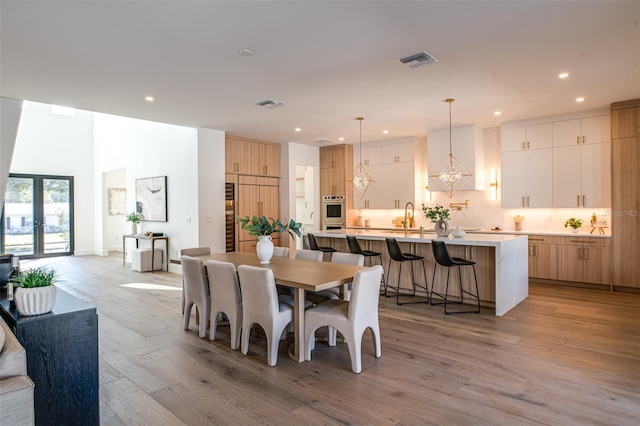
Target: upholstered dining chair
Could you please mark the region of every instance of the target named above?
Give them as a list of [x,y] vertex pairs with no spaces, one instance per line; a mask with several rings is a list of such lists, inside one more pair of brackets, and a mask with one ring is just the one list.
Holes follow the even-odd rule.
[[304,249],[297,249],[295,253],[295,258],[297,259],[301,259],[317,261],[322,261],[323,259],[323,254],[321,251],[317,251]]
[[304,334],[305,356],[307,361],[311,361],[311,352],[315,344],[315,333],[318,328],[325,326],[329,327],[329,332],[334,334],[329,340],[330,346],[335,346],[335,329],[344,336],[348,348],[351,361],[351,365],[353,373],[360,373],[362,369],[361,354],[361,345],[363,333],[367,328],[371,329],[373,337],[375,354],[376,358],[381,357],[381,346],[378,313],[379,295],[378,291],[383,269],[379,264],[357,272],[352,283],[351,301],[336,299],[330,300],[308,309],[305,313],[305,330]]
[[[211,253],[210,247],[194,247],[192,248],[185,248],[180,250],[181,255],[191,256],[195,256],[210,255]],[[182,300],[182,312],[184,315],[184,303],[185,305],[184,296],[184,291],[183,289]],[[196,307],[196,314],[198,314],[198,307]],[[184,289],[184,282],[183,287]],[[199,318],[199,316],[196,317]],[[199,324],[199,319],[198,322]]]
[[244,265],[239,265],[238,271],[242,295],[243,311],[241,350],[242,354],[247,355],[251,329],[254,324],[261,326],[265,333],[267,341],[267,361],[269,366],[276,366],[280,337],[288,324],[293,320],[293,307],[286,303],[279,302],[273,273],[271,269]]
[[229,262],[223,262],[212,260],[207,260],[206,263],[207,274],[209,279],[209,284],[211,300],[210,323],[210,331],[209,336],[210,340],[215,340],[216,333],[219,314],[225,314],[229,321],[231,349],[235,350],[239,348],[240,344],[242,321],[242,304],[237,272],[234,264]]
[[204,338],[206,334],[208,322],[210,315],[210,298],[209,285],[205,270],[205,267],[201,259],[183,255],[181,258],[182,272],[184,287],[184,301],[183,326],[186,331],[189,327],[191,312],[194,303],[199,309],[199,337]]
[[[365,256],[361,254],[355,254],[349,253],[337,252],[332,255],[331,263],[348,264],[358,266],[363,266],[364,264]],[[335,287],[327,289],[319,293],[326,294],[333,294],[337,297],[341,296],[340,295],[340,287]],[[350,297],[350,283],[344,285],[343,288],[344,299],[348,301]]]
[[281,247],[275,246],[274,249],[273,255],[275,256],[282,257],[289,257],[290,251],[291,250],[287,247]]

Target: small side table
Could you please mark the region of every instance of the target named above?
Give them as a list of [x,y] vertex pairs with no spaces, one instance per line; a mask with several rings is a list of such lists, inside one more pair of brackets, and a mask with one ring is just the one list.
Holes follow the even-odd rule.
[[[169,269],[169,241],[168,236],[154,236],[150,237],[145,234],[124,234],[123,237],[123,267],[126,263],[126,239],[128,238],[135,239],[136,243],[136,248],[139,248],[139,240],[146,240],[151,241],[151,265],[154,266],[154,259],[155,245],[156,241],[160,240],[164,241],[165,245],[166,255],[166,271],[170,270]],[[151,271],[153,274],[153,266]]]

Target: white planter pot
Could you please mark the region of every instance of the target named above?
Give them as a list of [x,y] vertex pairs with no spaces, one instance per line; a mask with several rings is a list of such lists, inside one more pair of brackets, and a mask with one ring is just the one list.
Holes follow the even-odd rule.
[[24,316],[39,315],[49,312],[54,308],[56,297],[56,288],[53,284],[45,287],[29,288],[25,288],[19,287],[15,289],[14,300],[16,307],[19,313]]
[[271,236],[267,235],[268,236],[260,236],[256,247],[257,255],[260,260],[260,264],[269,264],[274,252],[274,248]]
[[131,228],[130,229],[130,234],[133,235],[137,234],[137,224],[132,222],[133,223],[130,223]]

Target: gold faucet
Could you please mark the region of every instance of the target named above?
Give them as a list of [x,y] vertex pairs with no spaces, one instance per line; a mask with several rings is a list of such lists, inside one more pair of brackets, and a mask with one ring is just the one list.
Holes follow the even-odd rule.
[[415,211],[415,207],[413,203],[408,201],[405,205],[405,210],[403,226],[404,228],[405,237],[407,237],[409,225],[408,212],[408,206],[411,205],[412,207],[412,216],[410,217],[414,217]]
[[465,202],[463,203],[451,202],[450,204],[450,208],[457,210],[461,210],[464,207],[469,207],[470,200],[465,200]]

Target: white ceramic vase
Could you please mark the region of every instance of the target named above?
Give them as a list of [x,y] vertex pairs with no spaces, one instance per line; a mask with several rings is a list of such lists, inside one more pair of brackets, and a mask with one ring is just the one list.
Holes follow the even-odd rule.
[[434,227],[435,231],[439,238],[440,237],[447,237],[450,231],[449,223],[445,220],[440,220],[435,223]]
[[133,222],[131,222],[130,225],[131,226],[130,230],[130,234],[133,235],[137,234],[137,224]]
[[264,235],[259,237],[259,240],[256,247],[257,255],[259,259],[261,264],[269,264],[271,259],[273,255],[274,249],[271,235]]
[[56,295],[56,288],[53,284],[48,286],[32,288],[25,288],[19,287],[15,289],[14,300],[16,307],[19,313],[24,316],[40,315],[51,311],[55,305]]
[[452,229],[451,234],[456,238],[460,238],[464,237],[465,233],[465,231],[461,228],[458,226],[453,230]]

